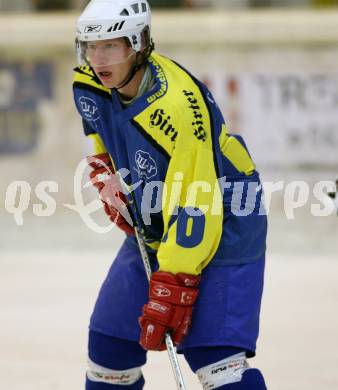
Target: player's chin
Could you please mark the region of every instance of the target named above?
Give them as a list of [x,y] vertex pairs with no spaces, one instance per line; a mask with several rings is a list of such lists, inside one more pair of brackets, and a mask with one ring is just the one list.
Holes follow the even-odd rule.
[[103,78],[102,78],[99,76],[98,76],[103,86],[107,88],[115,88],[117,84],[116,83],[112,77],[108,78],[107,77]]
[[103,80],[101,80],[102,85],[106,88],[107,88],[111,89],[116,87],[115,83],[111,81]]

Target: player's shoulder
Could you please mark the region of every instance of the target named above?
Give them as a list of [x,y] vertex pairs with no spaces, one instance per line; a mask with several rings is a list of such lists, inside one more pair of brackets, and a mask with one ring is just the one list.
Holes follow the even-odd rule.
[[112,91],[108,88],[104,87],[98,78],[93,70],[88,66],[79,66],[74,69],[73,84],[73,88],[87,89],[98,93],[110,95]]
[[[177,109],[180,113],[184,107],[186,110],[193,102],[197,103],[201,106],[205,107],[207,103],[208,88],[188,70],[177,62],[157,53],[153,53],[150,59],[150,63],[154,66],[157,74],[156,76],[162,84],[161,90],[162,96],[157,95],[161,98],[162,103]],[[150,98],[150,99],[156,100],[156,95]]]
[[209,148],[211,144],[211,124],[210,115],[206,101],[202,94],[202,90],[198,80],[193,77],[188,71],[172,60],[156,53],[155,53],[148,59],[157,80],[157,87],[152,89],[153,92],[147,96],[148,106],[134,117],[134,122],[148,134],[153,139],[162,146],[170,157],[178,144],[195,148],[204,145]]
[[152,108],[163,109],[159,112],[164,116],[169,116],[172,123],[175,128],[179,128],[190,129],[190,133],[199,141],[205,142],[208,133],[212,130],[210,128],[212,119],[215,114],[212,105],[216,106],[211,94],[205,85],[199,80],[189,71],[177,62],[166,57],[155,53],[152,57],[154,65],[158,64],[161,70],[163,79],[160,83],[167,85],[167,90],[159,100],[151,105]]

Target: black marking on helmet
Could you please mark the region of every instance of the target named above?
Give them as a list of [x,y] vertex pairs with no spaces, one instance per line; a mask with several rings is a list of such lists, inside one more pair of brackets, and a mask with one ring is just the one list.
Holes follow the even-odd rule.
[[121,25],[119,26],[118,30],[121,30],[123,26],[125,23],[125,21],[123,21],[119,24]]
[[136,14],[140,13],[139,8],[139,4],[137,3],[135,3],[131,5],[132,8]]
[[123,22],[118,22],[114,24],[116,25],[112,25],[107,31],[107,32],[116,31],[120,31],[125,23],[125,21],[121,21]]

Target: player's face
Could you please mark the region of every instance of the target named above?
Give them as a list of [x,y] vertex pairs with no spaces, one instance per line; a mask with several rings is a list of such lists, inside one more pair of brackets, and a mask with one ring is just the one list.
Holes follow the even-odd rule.
[[121,84],[126,78],[131,67],[135,60],[135,53],[132,48],[128,46],[124,38],[118,38],[116,39],[112,39],[100,41],[88,42],[87,47],[87,52],[86,54],[90,64],[93,68],[96,74],[102,83],[107,88],[113,88]]

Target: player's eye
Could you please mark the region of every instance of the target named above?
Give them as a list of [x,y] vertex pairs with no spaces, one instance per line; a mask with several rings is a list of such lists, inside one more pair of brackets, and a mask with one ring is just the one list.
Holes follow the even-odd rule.
[[106,43],[105,46],[106,50],[107,49],[117,48],[118,46],[117,44],[113,43]]

